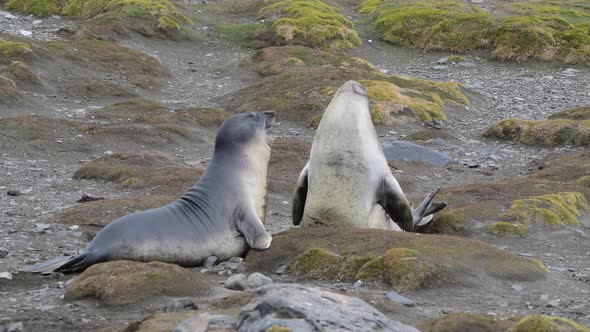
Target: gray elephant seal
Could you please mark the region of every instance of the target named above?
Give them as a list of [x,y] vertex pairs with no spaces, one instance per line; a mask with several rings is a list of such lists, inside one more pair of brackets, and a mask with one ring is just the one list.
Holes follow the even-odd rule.
[[293,200],[293,225],[311,225],[346,226],[364,228],[391,229],[413,231],[415,227],[424,225],[432,219],[432,214],[444,208],[446,203],[431,203],[436,193],[431,193],[416,209],[412,209],[399,184],[390,171],[371,118],[370,105],[365,89],[358,82],[348,81],[338,90],[324,113],[313,141],[309,160],[298,179]]
[[186,266],[199,266],[209,256],[215,255],[221,260],[226,260],[234,256],[242,256],[251,248],[264,250],[270,247],[272,238],[263,225],[265,213],[267,168],[270,156],[270,148],[267,142],[267,131],[274,122],[274,112],[238,114],[226,120],[219,129],[216,138],[213,157],[205,172],[191,189],[175,201],[162,207],[134,213],[119,218],[102,229],[78,256],[63,256],[23,268],[22,271],[48,273],[53,271],[72,272],[83,270],[94,264],[112,260],[161,261]]

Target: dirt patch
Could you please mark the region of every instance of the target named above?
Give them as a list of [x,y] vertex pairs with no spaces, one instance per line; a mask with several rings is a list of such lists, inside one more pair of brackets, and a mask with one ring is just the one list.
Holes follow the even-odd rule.
[[269,185],[269,190],[276,192],[287,192],[291,193],[301,171],[307,162],[311,146],[308,142],[298,139],[279,138],[274,140],[271,146],[272,151],[268,169]]

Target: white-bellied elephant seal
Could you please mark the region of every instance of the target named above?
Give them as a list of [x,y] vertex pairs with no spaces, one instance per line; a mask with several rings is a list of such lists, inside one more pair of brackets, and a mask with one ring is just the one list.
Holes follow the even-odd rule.
[[271,152],[267,140],[267,131],[274,122],[274,112],[237,114],[224,121],[217,133],[213,156],[205,172],[191,189],[173,202],[162,207],[134,213],[122,217],[107,225],[77,256],[63,256],[23,268],[23,271],[47,273],[52,271],[73,272],[82,270],[94,264],[112,260],[161,261],[187,266],[198,266],[209,256],[215,255],[221,260],[245,254],[249,248],[262,249],[269,248],[272,238],[263,225],[265,213],[267,168]]
[[436,193],[431,193],[416,209],[412,209],[401,188],[389,168],[371,118],[369,99],[363,86],[353,81],[348,81],[338,90],[324,113],[316,132],[312,146],[309,160],[298,179],[293,200],[293,225],[319,225],[387,229],[401,229],[409,231],[430,221],[432,214],[444,208],[447,204],[431,202]]

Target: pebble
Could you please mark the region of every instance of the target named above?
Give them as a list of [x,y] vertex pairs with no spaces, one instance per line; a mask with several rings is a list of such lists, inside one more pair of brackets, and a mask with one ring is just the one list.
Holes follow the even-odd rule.
[[42,23],[44,21],[40,20],[35,20],[31,23],[34,25],[38,25]]
[[7,332],[20,332],[24,331],[24,326],[22,322],[15,322],[17,323],[12,323],[7,326],[5,330]]
[[5,258],[8,254],[9,253],[8,249],[4,248],[5,247],[0,247],[0,259]]
[[546,305],[547,308],[550,308],[559,307],[560,300],[558,299],[553,300],[549,301]]
[[510,287],[514,290],[518,291],[522,291],[523,289],[523,287],[522,286],[517,284],[514,284]]
[[362,280],[358,280],[353,284],[353,288],[361,288],[365,286],[365,284]]
[[480,167],[479,163],[475,161],[471,160],[470,160],[466,162],[466,166],[469,168],[476,168]]
[[243,258],[241,257],[232,257],[228,262],[232,263],[241,264],[243,262]]
[[443,65],[448,63],[448,57],[445,57],[441,58],[435,61],[435,63],[439,65]]
[[32,35],[32,32],[30,31],[21,29],[20,31],[19,29],[19,33],[24,36],[27,37],[28,37]]
[[413,307],[416,305],[415,302],[410,299],[403,296],[394,291],[391,291],[386,294],[386,298],[391,301],[395,303],[401,304],[409,307]]
[[112,155],[113,153],[113,151],[109,150],[108,150],[104,152],[104,155]]
[[191,299],[187,298],[181,298],[177,299],[174,299],[171,304],[167,305],[164,309],[165,311],[169,311],[190,310],[197,310],[198,308],[197,304],[194,303]]
[[248,279],[245,275],[241,274],[236,274],[227,278],[224,284],[225,288],[231,289],[234,290],[245,290],[247,286],[247,283]]
[[7,13],[5,13],[4,16],[5,18],[10,19],[17,19],[17,16]]
[[217,263],[218,259],[218,257],[216,256],[208,256],[203,265],[203,267],[208,268],[212,267],[213,266]]
[[8,190],[7,193],[8,196],[20,196],[23,194],[18,190]]
[[0,272],[0,279],[12,280],[13,279],[13,275],[9,272]]
[[267,276],[261,273],[255,272],[249,275],[247,279],[247,287],[252,289],[271,284],[273,283],[273,280]]
[[281,275],[286,274],[288,270],[288,266],[285,264],[281,265],[273,272],[276,274]]
[[432,69],[437,70],[443,70],[448,69],[448,66],[446,65],[435,65],[437,66],[433,66]]

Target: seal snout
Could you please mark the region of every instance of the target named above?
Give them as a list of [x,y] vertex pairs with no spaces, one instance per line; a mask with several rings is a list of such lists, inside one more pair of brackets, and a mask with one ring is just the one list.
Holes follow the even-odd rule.
[[275,122],[276,114],[274,111],[266,111],[261,113],[265,116],[266,120],[265,128],[268,129],[269,129],[273,126]]
[[345,83],[341,88],[343,92],[352,92],[359,95],[363,96],[367,96],[367,94],[365,88],[359,83],[355,81],[351,80]]

